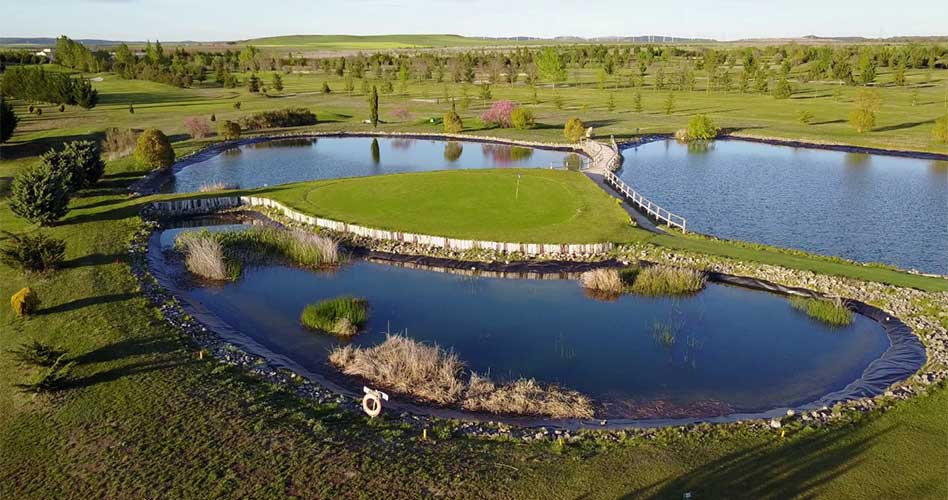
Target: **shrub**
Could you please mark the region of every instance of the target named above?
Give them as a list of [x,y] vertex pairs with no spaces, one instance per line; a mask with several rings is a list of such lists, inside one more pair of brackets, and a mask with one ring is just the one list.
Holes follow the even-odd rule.
[[353,336],[364,325],[367,319],[367,303],[366,299],[343,296],[307,305],[302,311],[300,320],[303,325],[309,328],[334,333],[341,336]]
[[64,104],[60,104],[58,108],[59,112],[65,112],[66,107],[65,106]]
[[12,268],[28,271],[39,272],[55,269],[59,267],[64,260],[66,241],[50,237],[41,233],[31,236],[27,234],[19,235],[3,231],[7,238],[5,244],[0,250],[0,262]]
[[871,110],[859,108],[860,109],[855,109],[850,113],[849,120],[852,127],[859,133],[863,133],[871,130],[875,126],[876,120],[875,113]]
[[0,143],[6,142],[13,134],[19,120],[11,105],[4,99],[0,96]]
[[241,126],[237,123],[229,120],[225,120],[220,122],[217,128],[217,132],[220,137],[225,140],[236,140],[240,138],[241,134]]
[[280,110],[266,111],[254,114],[248,117],[244,117],[240,122],[243,130],[256,130],[273,128],[292,127],[311,125],[317,124],[317,116],[308,109],[302,108],[288,108]]
[[53,366],[57,360],[61,358],[67,352],[55,348],[46,344],[33,340],[32,342],[23,344],[18,348],[10,351],[15,361],[22,365],[43,366]]
[[594,413],[591,401],[588,397],[578,392],[554,386],[542,387],[533,379],[520,379],[502,384],[496,384],[485,377],[472,373],[461,408],[473,411],[484,411],[492,413],[499,413],[548,416],[554,418],[576,418],[585,419],[592,418]]
[[455,134],[463,132],[463,123],[460,117],[457,113],[453,111],[449,111],[444,114],[443,121],[444,125],[444,129],[446,133]]
[[845,326],[853,323],[853,314],[845,305],[842,299],[837,298],[830,300],[800,297],[795,296],[790,298],[790,304],[796,309],[804,312],[809,316],[834,326]]
[[328,83],[324,81],[322,84],[322,88],[321,89],[322,93],[326,94],[330,94],[331,93],[331,89]]
[[99,147],[94,141],[73,141],[66,144],[63,150],[58,152],[52,150],[42,155],[41,160],[49,165],[55,171],[61,172],[66,178],[70,191],[74,192],[94,185],[104,173],[105,165],[101,158]]
[[329,357],[329,361],[347,375],[358,376],[400,393],[412,395],[420,399],[441,404],[450,404],[458,401],[464,388],[464,382],[459,377],[463,364],[453,352],[443,350],[437,345],[429,346],[400,335],[387,335],[386,340],[382,343],[373,347],[359,348],[348,345],[333,349]]
[[411,112],[406,107],[402,106],[398,106],[393,110],[392,115],[396,120],[403,121],[407,121],[411,120],[412,116]]
[[658,265],[653,265],[641,269],[636,275],[630,290],[635,293],[653,296],[685,294],[698,292],[705,287],[706,279],[703,273],[695,270]]
[[946,115],[937,119],[931,133],[933,140],[936,142],[944,144],[948,144],[948,113]]
[[719,128],[709,116],[702,114],[698,114],[690,118],[687,129],[687,141],[698,140],[712,140],[716,138],[720,130]]
[[511,115],[511,123],[513,127],[519,130],[523,130],[535,127],[535,117],[533,112],[529,109],[522,106],[518,106],[513,111]]
[[69,186],[66,178],[62,172],[53,170],[48,163],[42,163],[28,167],[17,174],[13,180],[9,205],[12,212],[18,216],[31,222],[43,225],[48,225],[60,219],[67,213],[70,195]]
[[211,132],[211,127],[209,122],[205,118],[198,116],[185,118],[184,125],[192,139],[193,138],[204,138],[210,136]]
[[105,137],[102,142],[102,148],[108,155],[109,159],[114,159],[132,154],[137,144],[138,135],[142,134],[140,130],[130,129],[121,129],[113,127],[106,130]]
[[582,121],[578,118],[569,118],[564,127],[564,135],[567,140],[572,143],[578,142],[585,136],[585,127]]
[[612,295],[619,295],[623,290],[623,284],[618,270],[614,269],[609,269],[601,268],[585,272],[580,276],[580,282],[585,289]]
[[516,106],[512,101],[506,100],[501,100],[493,103],[489,109],[482,114],[480,118],[485,124],[507,128],[511,127],[511,115]]
[[170,167],[174,163],[175,153],[167,136],[161,131],[155,128],[151,128],[144,131],[137,139],[137,143],[135,153],[136,160],[142,165],[154,169]]
[[51,392],[64,388],[70,377],[70,371],[76,362],[64,362],[64,356],[60,356],[52,365],[42,371],[36,379],[32,382],[24,384],[15,384],[15,387],[24,392],[32,393]]
[[25,287],[14,294],[10,299],[12,308],[16,316],[20,317],[24,317],[29,315],[36,311],[40,303],[40,301],[36,293],[30,287]]

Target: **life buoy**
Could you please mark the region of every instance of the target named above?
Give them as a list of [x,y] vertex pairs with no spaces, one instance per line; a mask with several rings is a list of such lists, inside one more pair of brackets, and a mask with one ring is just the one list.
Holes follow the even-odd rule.
[[362,400],[362,408],[366,414],[373,418],[381,414],[382,406],[381,398],[375,393],[366,393]]

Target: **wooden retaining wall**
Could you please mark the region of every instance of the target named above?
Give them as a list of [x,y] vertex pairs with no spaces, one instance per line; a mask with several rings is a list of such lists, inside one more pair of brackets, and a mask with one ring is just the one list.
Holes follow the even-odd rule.
[[437,236],[379,229],[306,215],[291,209],[280,203],[268,198],[249,196],[223,196],[208,198],[192,198],[155,202],[148,204],[146,212],[162,216],[181,216],[212,213],[242,206],[258,206],[278,210],[286,217],[297,222],[342,233],[383,241],[395,241],[457,251],[475,250],[479,249],[503,253],[518,253],[534,256],[583,255],[596,255],[606,253],[614,249],[612,242],[600,243],[568,244],[501,242],[459,239]]

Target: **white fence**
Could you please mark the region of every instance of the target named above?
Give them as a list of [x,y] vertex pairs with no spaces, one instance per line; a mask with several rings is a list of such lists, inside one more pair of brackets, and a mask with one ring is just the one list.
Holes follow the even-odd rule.
[[379,229],[306,215],[295,211],[278,202],[267,198],[248,196],[233,197],[193,198],[155,202],[149,204],[146,210],[152,213],[167,216],[177,216],[209,213],[241,206],[261,206],[277,210],[289,219],[302,223],[342,233],[378,240],[395,241],[459,251],[482,249],[503,253],[519,253],[533,256],[580,255],[596,255],[606,253],[614,249],[612,242],[575,244],[567,243],[562,244],[540,243],[502,242],[460,239]]
[[679,228],[683,231],[686,231],[686,219],[667,210],[654,203],[637,192],[619,178],[614,172],[606,170],[603,175],[606,182],[612,186],[630,202],[655,219],[670,226]]

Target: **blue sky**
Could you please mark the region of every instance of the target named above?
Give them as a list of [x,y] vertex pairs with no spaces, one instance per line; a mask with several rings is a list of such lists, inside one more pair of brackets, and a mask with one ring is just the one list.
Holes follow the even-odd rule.
[[948,3],[944,0],[798,0],[771,4],[766,0],[671,0],[646,2],[629,0],[435,0],[267,0],[6,0],[0,3],[0,36],[55,36],[64,33],[74,38],[190,40],[232,40],[284,34],[344,34],[439,33],[493,36],[525,35],[547,37],[559,35],[597,36],[653,34],[724,39],[801,36],[810,34],[836,36],[948,35]]

